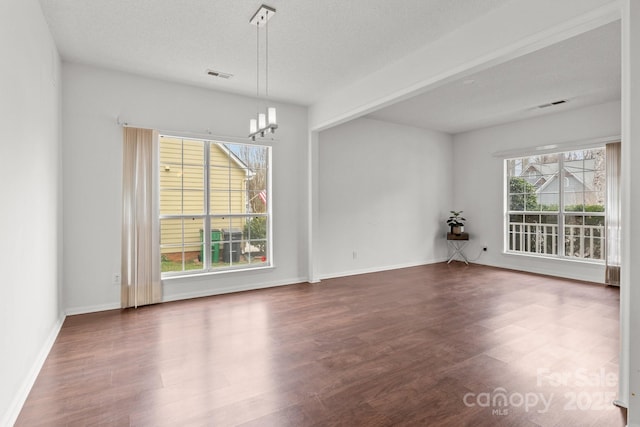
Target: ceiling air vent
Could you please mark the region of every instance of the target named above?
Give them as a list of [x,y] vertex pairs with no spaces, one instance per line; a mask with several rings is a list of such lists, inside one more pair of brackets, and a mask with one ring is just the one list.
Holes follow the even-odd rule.
[[556,101],[540,105],[536,108],[540,108],[541,109],[550,107],[555,106],[566,103],[569,101],[567,100],[559,100],[557,101]]
[[211,76],[220,78],[225,79],[229,79],[234,76],[233,75],[229,73],[225,73],[220,71],[217,71],[209,69],[206,72],[207,74]]

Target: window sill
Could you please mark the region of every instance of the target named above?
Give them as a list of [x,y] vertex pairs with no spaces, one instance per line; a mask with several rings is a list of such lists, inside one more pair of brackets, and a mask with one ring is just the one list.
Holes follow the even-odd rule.
[[188,273],[171,275],[169,276],[161,277],[161,282],[183,281],[192,278],[200,278],[231,274],[249,273],[262,271],[267,270],[271,270],[275,268],[272,264],[268,266],[263,266],[250,268],[234,269],[200,272]]
[[544,260],[573,263],[578,264],[585,264],[597,266],[604,266],[606,261],[602,260],[597,260],[580,258],[564,257],[550,256],[541,254],[531,253],[514,252],[508,251],[503,251],[502,254],[504,255],[517,257],[532,258]]

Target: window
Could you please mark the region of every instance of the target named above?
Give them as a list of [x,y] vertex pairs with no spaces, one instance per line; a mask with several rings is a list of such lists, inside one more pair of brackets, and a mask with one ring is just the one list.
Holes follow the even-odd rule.
[[508,252],[536,254],[555,257],[584,259],[598,261],[603,260],[605,256],[605,215],[606,193],[605,148],[593,148],[589,149],[547,154],[506,160],[507,204],[505,247]]
[[264,146],[189,139],[161,135],[159,143],[160,235],[161,269],[163,277],[196,273],[245,269],[270,266],[270,226],[271,222],[269,185],[270,179],[270,148]]

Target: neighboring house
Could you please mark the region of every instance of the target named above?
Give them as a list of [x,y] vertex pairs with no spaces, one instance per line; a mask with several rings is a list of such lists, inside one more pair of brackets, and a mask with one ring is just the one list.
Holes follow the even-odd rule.
[[[575,161],[565,161],[563,175],[562,179],[564,188],[564,205],[593,204],[601,204],[604,202],[597,200],[596,191],[593,186],[595,175],[595,159],[586,159]],[[550,163],[546,164],[530,163],[523,171],[520,176],[536,188],[537,202],[542,205],[558,205],[559,184],[561,180],[558,168],[558,163]]]
[[[204,152],[202,144],[196,141],[167,137],[160,137],[160,163],[159,170],[161,215],[194,214],[193,218],[182,223],[182,219],[162,219],[161,224],[161,234],[162,254],[169,259],[181,257],[184,242],[185,259],[189,260],[197,257],[200,253],[202,239],[201,235],[204,225],[201,216],[205,211],[204,184]],[[212,220],[211,230],[231,230],[242,231],[245,222],[244,218],[233,218],[230,214],[245,214],[248,208],[247,182],[255,175],[244,162],[223,144],[211,144],[209,176],[211,190],[209,200],[211,213],[221,215]]]
[[543,164],[537,163],[531,163],[523,170],[520,176],[528,182],[538,188],[545,184],[550,177],[558,174],[558,164],[556,163]]

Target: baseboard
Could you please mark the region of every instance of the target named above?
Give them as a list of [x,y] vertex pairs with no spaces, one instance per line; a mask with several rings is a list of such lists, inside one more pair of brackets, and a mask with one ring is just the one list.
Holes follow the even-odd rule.
[[60,331],[66,317],[63,313],[52,327],[52,328],[29,372],[19,389],[10,405],[8,410],[0,422],[0,426],[12,426],[14,425],[31,390],[47,358]]
[[[206,289],[201,291],[181,293],[163,296],[162,302],[166,302],[211,296],[229,293],[289,285],[299,283],[307,283],[307,278],[294,278],[282,281],[265,282],[257,284],[253,283],[241,286],[232,286],[221,288]],[[69,308],[65,311],[67,316],[74,315],[91,313],[116,309],[122,308],[119,303],[106,304],[91,306]]]
[[448,261],[447,256],[442,258],[432,259],[431,260],[416,262],[399,264],[377,267],[373,267],[340,272],[323,274],[319,276],[320,280],[342,277],[386,271],[432,264]]
[[192,292],[181,293],[163,296],[162,302],[167,302],[212,296],[237,292],[247,291],[261,289],[284,286],[301,283],[307,283],[307,278],[298,277],[300,278],[293,278],[282,281],[263,282],[258,284],[254,283],[238,286],[232,286],[220,288],[214,288]]
[[74,315],[91,313],[110,310],[122,308],[119,303],[109,303],[111,304],[106,304],[90,306],[70,308],[66,309],[66,316]]
[[[480,262],[474,261],[473,264],[481,265],[509,270],[542,275],[547,276],[592,283],[599,284],[604,284],[604,272],[601,280],[596,279],[594,280],[593,275],[588,275],[572,274],[571,272],[559,271],[553,268],[548,268],[536,266],[532,266],[523,264],[514,265],[509,263],[491,262]],[[508,254],[510,256],[523,257],[520,255]],[[550,260],[554,262],[563,262],[563,260]],[[565,261],[569,263],[574,261]]]

